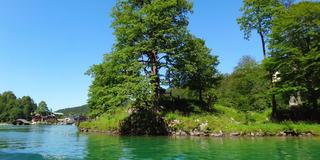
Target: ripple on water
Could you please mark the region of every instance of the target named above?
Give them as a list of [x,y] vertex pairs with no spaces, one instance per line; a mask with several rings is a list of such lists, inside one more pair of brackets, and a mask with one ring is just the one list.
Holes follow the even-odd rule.
[[37,160],[46,159],[126,159],[161,159],[165,160],[174,159],[180,160],[193,159],[246,159],[303,159],[319,159],[320,155],[320,138],[309,138],[216,138],[184,137],[127,137],[111,136],[95,134],[79,134],[76,127],[70,126],[0,126],[0,159],[10,159],[8,160],[25,159]]

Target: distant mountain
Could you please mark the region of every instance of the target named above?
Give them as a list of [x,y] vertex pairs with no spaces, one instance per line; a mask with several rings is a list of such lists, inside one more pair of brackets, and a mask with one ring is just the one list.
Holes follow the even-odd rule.
[[81,106],[76,107],[61,109],[56,111],[56,112],[63,113],[65,115],[87,115],[89,113],[89,109],[87,105],[83,105]]

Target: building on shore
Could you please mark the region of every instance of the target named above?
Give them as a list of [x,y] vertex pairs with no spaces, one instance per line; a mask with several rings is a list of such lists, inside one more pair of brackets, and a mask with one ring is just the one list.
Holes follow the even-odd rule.
[[46,116],[43,116],[39,114],[37,114],[33,116],[32,119],[32,124],[57,124],[58,122],[58,121],[55,114],[51,114]]

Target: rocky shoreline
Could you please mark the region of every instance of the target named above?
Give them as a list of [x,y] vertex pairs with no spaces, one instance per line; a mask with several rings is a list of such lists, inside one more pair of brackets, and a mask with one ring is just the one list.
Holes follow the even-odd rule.
[[236,132],[226,133],[222,131],[216,132],[209,132],[193,131],[185,132],[187,131],[178,130],[180,131],[171,132],[171,134],[169,135],[176,136],[191,136],[210,137],[280,137],[291,136],[296,137],[315,136],[319,136],[310,132],[305,132],[299,133],[288,131],[284,131],[274,134],[276,133],[257,132],[250,132],[246,133],[242,132]]
[[[181,130],[177,131],[172,131],[166,136],[179,136],[208,137],[301,137],[320,136],[311,132],[303,132],[299,133],[290,131],[283,131],[275,134],[275,133],[255,132],[250,132],[246,133],[242,132],[236,132],[226,133],[222,131],[216,132],[204,132],[195,130],[193,131],[183,131]],[[84,128],[80,128],[79,131],[83,133],[96,133],[110,135],[120,135],[122,134],[118,131],[107,131],[90,129]]]

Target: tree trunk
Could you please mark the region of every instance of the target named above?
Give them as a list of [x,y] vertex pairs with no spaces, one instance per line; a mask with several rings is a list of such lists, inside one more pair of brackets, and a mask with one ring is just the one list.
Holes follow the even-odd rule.
[[318,97],[316,91],[313,89],[308,89],[312,92],[310,92],[309,101],[310,104],[309,105],[311,104],[312,106],[312,108],[317,108],[318,106]]
[[[272,109],[272,116],[274,117],[276,116],[277,106],[276,99],[274,94],[272,94],[272,101],[271,99],[272,103],[271,101]],[[266,51],[266,45],[264,36],[262,32],[259,32],[259,33],[261,40],[263,51],[263,55],[264,59],[267,58]],[[273,74],[274,73],[270,72],[270,75],[271,79],[270,77],[271,84],[271,88],[275,87],[273,85],[273,81],[272,76],[273,78]]]
[[265,40],[263,35],[260,31],[259,34],[261,39],[263,51],[264,60],[266,57],[266,51]]
[[[276,98],[274,93],[272,93],[271,98],[272,113],[272,117],[275,118],[276,118],[277,114],[276,116],[277,111],[277,107]],[[272,89],[273,88],[274,88],[273,76],[272,71],[269,71],[270,77],[271,77],[270,80],[271,84],[270,84]]]
[[202,89],[199,89],[199,100],[202,104],[203,101],[202,94]]
[[159,72],[158,67],[158,59],[156,51],[152,51],[150,54],[151,68],[151,79],[152,93],[154,100],[154,102],[153,102],[156,108],[158,105],[159,97],[160,83],[160,79],[158,73]]

